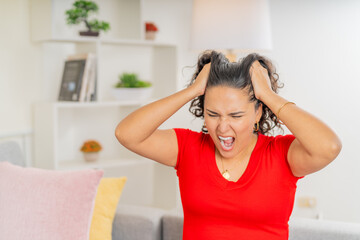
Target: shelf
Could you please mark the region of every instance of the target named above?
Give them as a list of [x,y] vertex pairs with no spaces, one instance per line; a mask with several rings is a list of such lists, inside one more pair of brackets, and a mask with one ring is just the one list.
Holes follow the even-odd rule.
[[67,101],[47,102],[43,102],[39,103],[39,105],[51,107],[52,106],[58,109],[75,108],[93,108],[114,107],[133,107],[142,106],[155,101],[159,99],[151,98],[151,99],[145,100],[138,100],[116,101],[103,101],[85,102]]
[[58,102],[53,102],[54,105],[59,108],[84,108],[103,107],[111,107],[130,106],[141,106],[151,102],[155,100],[156,99],[152,99],[148,100],[141,101],[137,100],[119,101],[109,101],[89,102],[73,102],[69,101],[69,102],[64,101]]
[[152,46],[171,47],[176,47],[176,44],[174,43],[160,42],[156,40],[137,40],[119,39],[103,39],[99,41],[104,44],[115,44],[141,46]]
[[46,42],[73,43],[92,43],[107,44],[122,45],[143,46],[149,46],[170,47],[174,47],[177,45],[174,43],[162,42],[154,40],[148,40],[126,39],[116,39],[106,38],[96,37],[98,38],[90,37],[77,37],[73,38],[56,38],[43,40],[41,41]]
[[17,131],[5,131],[0,133],[0,139],[6,138],[19,137],[29,136],[34,132],[30,129],[23,129],[25,130]]
[[57,43],[55,42],[64,43],[96,43],[100,42],[99,39],[91,37],[80,37],[78,38],[56,38],[40,40],[36,41],[37,42],[52,42]]
[[82,159],[80,159],[69,161],[63,161],[59,162],[58,170],[70,170],[91,169],[101,169],[106,168],[121,167],[125,167],[133,165],[144,164],[151,164],[155,163],[152,160],[143,158],[141,159],[101,159],[96,162],[92,163],[86,162]]

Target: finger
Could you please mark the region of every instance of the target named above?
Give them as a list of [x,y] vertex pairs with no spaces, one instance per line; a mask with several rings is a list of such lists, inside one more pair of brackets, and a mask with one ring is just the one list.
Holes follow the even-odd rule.
[[250,68],[250,69],[255,70],[256,70],[257,66],[258,67],[256,63],[257,62],[253,62]]
[[203,66],[204,71],[205,71],[209,72],[211,67],[211,63],[208,63]]
[[259,61],[257,60],[256,59],[255,64],[256,67],[262,69],[260,68],[264,68],[263,67]]
[[255,61],[250,67],[249,72],[251,73],[256,72],[256,71],[258,67],[258,66],[255,65]]
[[251,73],[252,71],[256,71],[256,70],[261,68],[258,68],[262,66],[261,65],[257,60],[253,62],[250,68]]
[[254,71],[254,67],[252,66],[250,66],[249,73],[251,77],[253,72]]

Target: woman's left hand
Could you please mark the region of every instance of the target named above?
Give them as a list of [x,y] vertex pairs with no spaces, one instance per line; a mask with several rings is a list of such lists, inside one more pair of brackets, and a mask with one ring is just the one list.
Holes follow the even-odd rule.
[[255,61],[250,68],[250,74],[253,87],[255,96],[258,99],[262,101],[262,96],[263,96],[268,93],[273,91],[271,88],[271,84],[267,69],[262,66],[259,62],[260,61]]

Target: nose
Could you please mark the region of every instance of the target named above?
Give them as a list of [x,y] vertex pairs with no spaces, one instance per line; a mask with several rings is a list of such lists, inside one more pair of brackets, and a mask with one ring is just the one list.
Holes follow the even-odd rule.
[[228,118],[220,118],[219,121],[218,125],[218,129],[220,133],[224,133],[228,132],[228,131],[230,128],[230,120],[229,122]]

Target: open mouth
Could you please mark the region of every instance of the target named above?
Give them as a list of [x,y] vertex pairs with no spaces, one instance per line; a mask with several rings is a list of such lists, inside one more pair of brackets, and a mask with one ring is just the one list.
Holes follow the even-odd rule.
[[228,151],[232,149],[235,139],[234,137],[226,137],[218,136],[219,139],[222,147],[225,151]]

